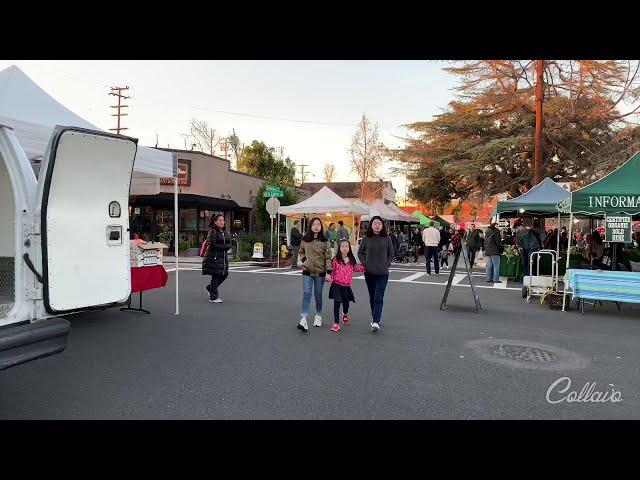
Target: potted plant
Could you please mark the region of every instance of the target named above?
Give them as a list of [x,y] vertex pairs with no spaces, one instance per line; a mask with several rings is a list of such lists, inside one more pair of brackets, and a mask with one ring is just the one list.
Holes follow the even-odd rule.
[[191,248],[191,243],[187,240],[180,240],[178,243],[178,251],[180,256],[185,256],[187,249]]
[[[173,233],[170,229],[168,225],[164,224],[160,224],[159,238],[160,242],[168,246],[170,246],[173,239]],[[169,247],[163,249],[163,254],[165,257],[168,253]]]

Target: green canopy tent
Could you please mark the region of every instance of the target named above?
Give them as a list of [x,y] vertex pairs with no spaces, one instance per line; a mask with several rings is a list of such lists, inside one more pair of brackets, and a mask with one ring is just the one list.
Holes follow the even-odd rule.
[[[498,202],[494,208],[491,216],[495,217],[495,221],[498,223],[501,217],[506,218],[529,217],[545,218],[548,217],[557,217],[557,222],[558,228],[556,245],[556,262],[560,257],[560,221],[561,213],[558,208],[559,203],[570,196],[570,192],[559,185],[549,177],[545,177],[542,181],[523,194],[512,199]],[[559,282],[559,273],[557,267],[554,277],[554,282],[557,290]],[[554,268],[552,264],[552,273]]]
[[[636,152],[631,158],[617,169],[595,182],[570,193],[570,196],[558,204],[558,210],[570,214],[569,238],[571,238],[571,230],[574,216],[594,218],[602,218],[607,215],[629,215],[635,220],[640,219],[640,152]],[[616,269],[615,248],[613,250],[612,268]],[[565,310],[566,300],[566,288],[563,297],[563,310]],[[567,269],[569,266],[569,255],[567,255]]]
[[436,222],[418,210],[417,210],[412,213],[412,216],[418,217],[420,221],[420,225],[425,226],[430,222]]
[[525,193],[515,198],[504,201],[499,201],[494,208],[492,213],[492,217],[514,218],[523,216],[536,217],[554,217],[559,213],[558,204],[570,196],[570,192],[559,185],[547,176],[543,181],[533,187]]
[[434,218],[434,222],[438,223],[447,229],[450,228],[451,225],[452,224],[438,215],[437,214]]

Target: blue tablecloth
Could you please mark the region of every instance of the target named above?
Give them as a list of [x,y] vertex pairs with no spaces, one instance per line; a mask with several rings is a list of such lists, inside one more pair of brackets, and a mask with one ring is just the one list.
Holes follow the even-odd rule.
[[564,277],[565,283],[571,290],[573,297],[596,300],[606,300],[616,302],[640,303],[640,272],[614,271],[568,269]]

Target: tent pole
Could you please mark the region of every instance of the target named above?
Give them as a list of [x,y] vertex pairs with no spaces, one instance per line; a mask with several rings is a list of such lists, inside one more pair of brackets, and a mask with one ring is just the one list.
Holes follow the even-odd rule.
[[[562,311],[565,311],[566,303],[567,287],[566,280],[564,285],[563,292],[563,302]],[[570,212],[570,220],[568,232],[568,238],[571,238],[572,232],[573,218],[573,214],[574,213]],[[567,255],[565,272],[569,269],[570,253],[570,241],[569,243],[569,247],[567,251]]]
[[178,198],[178,175],[174,179],[174,228],[175,232],[174,243],[175,265],[176,278],[175,289],[175,315],[179,315],[179,262],[178,255],[179,249],[178,250],[179,239],[179,221]]
[[357,242],[356,238],[355,225],[355,216],[352,210],[352,233],[354,240],[355,241]]
[[[556,259],[555,266],[556,270],[555,281],[555,288],[557,292],[559,285],[559,268],[558,261],[559,263],[560,243],[560,212],[558,212],[557,227],[557,240]],[[567,253],[568,255],[568,251],[567,249]]]

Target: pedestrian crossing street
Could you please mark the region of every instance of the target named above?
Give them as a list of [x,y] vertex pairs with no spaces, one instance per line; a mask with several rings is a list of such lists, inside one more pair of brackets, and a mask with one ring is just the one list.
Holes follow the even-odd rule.
[[[436,275],[433,270],[431,276],[427,275],[424,262],[420,263],[398,264],[394,263],[391,267],[389,281],[405,285],[425,285],[446,286],[450,273],[450,269],[446,267],[440,269],[440,273]],[[300,276],[302,271],[288,267],[280,268],[268,268],[252,265],[248,261],[229,265],[230,275],[240,274],[265,275]],[[510,286],[508,278],[504,277],[500,278],[503,283],[497,284],[486,282],[483,270],[477,268],[472,271],[476,288],[488,288],[500,290],[515,290],[520,291],[522,287],[515,283]],[[452,286],[470,288],[469,279],[459,265],[452,281]],[[180,271],[201,271],[200,264],[180,264]],[[354,281],[364,280],[364,275],[357,272],[354,276]],[[166,265],[167,271],[175,271],[175,267],[170,264]]]

